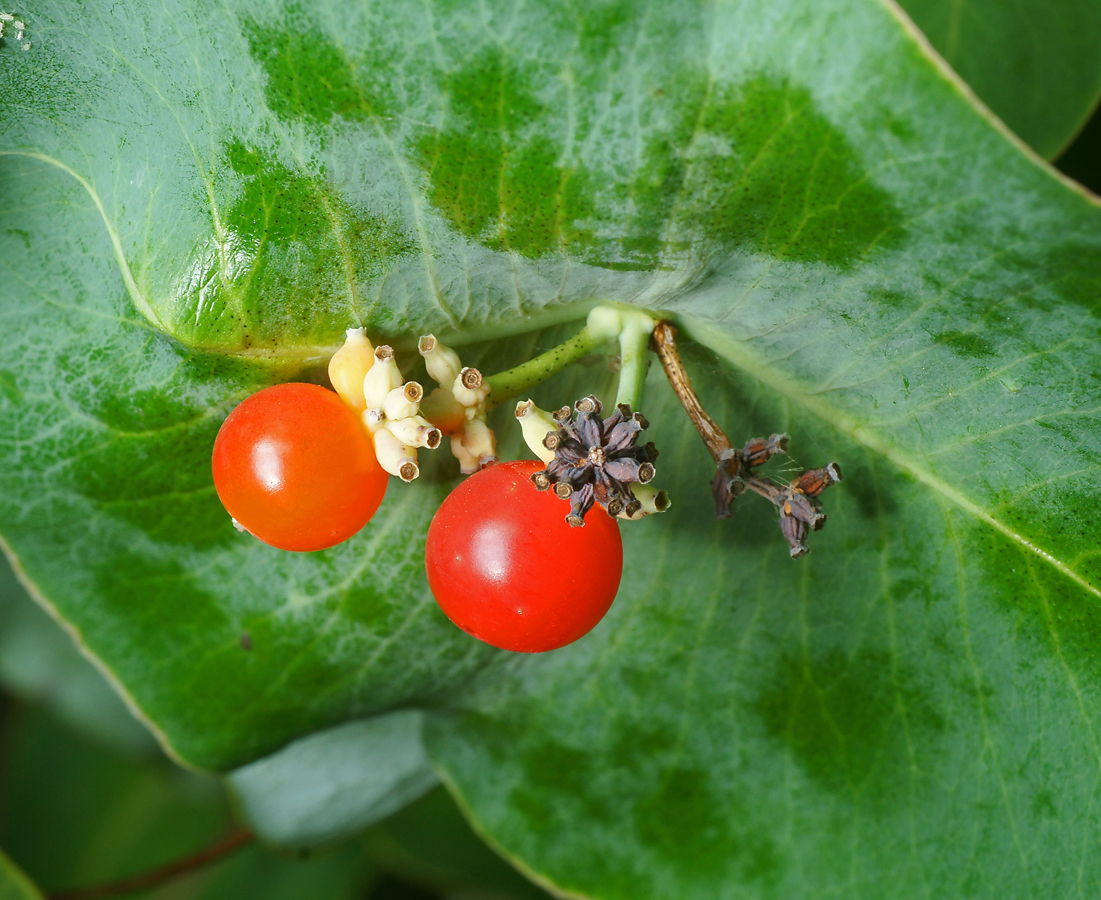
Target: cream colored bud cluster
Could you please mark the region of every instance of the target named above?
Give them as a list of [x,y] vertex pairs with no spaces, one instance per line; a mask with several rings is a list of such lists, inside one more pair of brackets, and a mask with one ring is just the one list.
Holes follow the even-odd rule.
[[434,335],[428,334],[419,339],[418,348],[429,374],[440,385],[424,400],[424,414],[449,437],[452,452],[459,462],[462,474],[471,474],[497,460],[495,435],[485,422],[487,398],[491,389],[477,369],[462,366],[457,353],[437,340]]
[[[559,430],[559,424],[550,413],[536,406],[532,400],[528,399],[517,403],[515,414],[520,425],[524,440],[529,449],[544,463],[549,463],[555,459],[556,455],[555,451],[547,447],[545,441],[548,435]],[[626,511],[619,513],[618,518],[637,520],[654,513],[664,512],[670,508],[671,502],[666,491],[657,489],[650,483],[643,484],[635,482],[626,485],[642,506],[629,515]]]
[[361,414],[364,424],[372,436],[377,459],[385,471],[408,482],[418,477],[417,450],[421,448],[433,449],[440,444],[441,432],[420,414],[420,402],[424,395],[423,387],[415,381],[406,382],[399,371],[392,348],[386,345],[373,348],[363,329],[348,329],[345,343],[329,362],[330,381],[342,399]]

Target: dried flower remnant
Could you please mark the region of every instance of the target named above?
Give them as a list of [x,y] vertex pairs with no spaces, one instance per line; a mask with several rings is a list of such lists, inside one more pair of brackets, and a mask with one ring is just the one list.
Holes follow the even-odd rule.
[[557,495],[570,501],[570,512],[566,517],[567,523],[575,527],[583,526],[585,516],[595,503],[600,503],[613,516],[639,517],[644,503],[630,490],[633,484],[647,485],[657,473],[653,463],[659,454],[652,443],[639,447],[637,443],[639,434],[649,426],[646,419],[625,404],[620,404],[606,421],[601,417],[602,405],[593,395],[576,402],[576,419],[567,406],[552,414],[557,428],[543,437],[543,447],[554,454],[544,470],[536,473],[531,479],[539,490],[553,489]]
[[824,467],[806,470],[783,488],[758,475],[753,471],[776,455],[787,451],[788,435],[774,434],[767,438],[753,438],[740,449],[735,449],[726,434],[703,409],[693,389],[675,344],[676,329],[669,322],[661,322],[654,328],[652,343],[672,388],[716,463],[716,471],[712,484],[717,518],[728,518],[732,513],[732,505],[737,496],[749,490],[767,499],[777,507],[781,532],[788,543],[791,557],[798,558],[809,552],[806,541],[810,532],[819,530],[827,520],[817,499],[827,487],[841,480],[841,472],[836,462],[830,462]]
[[14,41],[18,44],[20,44],[23,51],[29,51],[32,45],[30,41],[24,41],[24,37],[27,26],[23,21],[19,19],[12,13],[0,12],[0,39],[5,36],[8,27],[14,32]]
[[[545,440],[559,430],[559,423],[551,414],[539,408],[530,399],[518,402],[515,414],[521,426],[524,441],[532,452],[543,462],[549,464],[556,459],[556,450],[559,445],[556,439]],[[655,488],[652,484],[637,481],[626,484],[636,502],[628,502],[618,514],[619,518],[637,520],[652,514],[667,511],[672,505],[666,491]],[[542,478],[537,479],[537,486],[545,484],[549,488],[551,481],[547,475],[545,483]],[[568,411],[568,407],[558,411],[559,415]],[[554,445],[555,449],[548,448],[547,443]],[[654,449],[652,458],[656,458],[657,453]]]

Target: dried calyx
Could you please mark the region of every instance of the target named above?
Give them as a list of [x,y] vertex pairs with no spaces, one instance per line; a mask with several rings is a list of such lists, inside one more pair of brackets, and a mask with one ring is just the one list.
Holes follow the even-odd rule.
[[[786,485],[778,485],[755,474],[752,470],[768,461],[772,456],[787,450],[787,435],[773,435],[767,439],[757,438],[751,440],[739,451],[732,451],[726,458],[726,465],[720,462],[713,486],[717,518],[725,518],[731,515],[733,498],[743,490],[748,489],[772,502],[778,508],[780,529],[789,544],[791,558],[799,558],[808,552],[806,540],[810,532],[820,530],[828,518],[822,511],[818,498],[825,489],[842,478],[838,464],[832,461],[824,467],[806,470]],[[741,490],[733,489],[735,484],[741,484]]]
[[841,472],[836,462],[831,462],[824,467],[807,470],[786,485],[779,485],[753,472],[774,456],[787,451],[788,435],[774,434],[767,438],[753,438],[740,449],[734,449],[725,433],[703,409],[693,389],[675,344],[676,329],[669,322],[661,322],[653,329],[652,346],[676,395],[716,463],[716,472],[712,484],[717,518],[728,518],[732,513],[732,502],[747,489],[766,498],[777,507],[781,532],[788,542],[792,559],[808,553],[806,540],[810,532],[819,530],[827,520],[817,499],[827,487],[841,480]]
[[[649,426],[646,419],[626,404],[620,404],[606,420],[601,417],[602,406],[594,396],[577,401],[575,418],[568,406],[552,414],[555,429],[545,434],[540,455],[548,465],[531,479],[539,490],[553,489],[557,495],[570,501],[570,511],[565,520],[573,527],[583,526],[585,516],[595,503],[602,504],[610,515],[634,518],[646,513],[660,511],[669,505],[662,492],[643,491],[645,500],[638,497],[631,488],[635,485],[647,485],[655,477],[657,452],[652,442],[642,447],[637,444],[639,434]],[[529,413],[521,415],[519,407],[517,413],[522,423]],[[644,509],[647,499],[652,509]]]

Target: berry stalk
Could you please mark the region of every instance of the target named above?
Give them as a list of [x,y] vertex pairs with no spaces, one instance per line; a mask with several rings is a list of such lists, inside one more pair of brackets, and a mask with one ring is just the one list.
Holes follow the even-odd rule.
[[588,316],[585,327],[573,337],[539,356],[508,370],[486,378],[490,389],[488,407],[493,408],[541,383],[587,355],[599,347],[617,338],[621,330],[620,312],[608,307],[597,307]]
[[620,369],[616,405],[626,404],[637,410],[641,404],[649,362],[648,351],[651,334],[655,327],[655,320],[645,313],[637,312],[622,312],[619,338],[620,352]]

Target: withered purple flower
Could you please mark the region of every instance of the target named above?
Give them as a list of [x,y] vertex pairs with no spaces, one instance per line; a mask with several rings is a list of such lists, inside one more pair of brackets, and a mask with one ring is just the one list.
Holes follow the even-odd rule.
[[787,447],[787,435],[774,435],[767,439],[753,439],[735,456],[744,469],[739,478],[745,487],[771,501],[778,509],[781,532],[789,544],[791,558],[799,558],[808,552],[806,540],[810,532],[819,530],[825,523],[827,517],[822,511],[817,497],[828,487],[842,479],[837,462],[830,462],[824,467],[805,471],[783,488],[755,475],[751,470]]
[[552,415],[559,427],[544,438],[544,446],[556,454],[544,470],[531,477],[537,489],[546,490],[552,487],[557,495],[570,501],[570,511],[565,520],[573,527],[582,527],[586,515],[595,503],[601,503],[612,516],[635,513],[642,507],[628,486],[633,483],[647,484],[657,474],[653,464],[658,452],[652,443],[637,446],[638,435],[649,426],[647,420],[625,404],[620,404],[606,420],[601,417],[602,404],[592,395],[576,402],[576,419],[567,405]]

